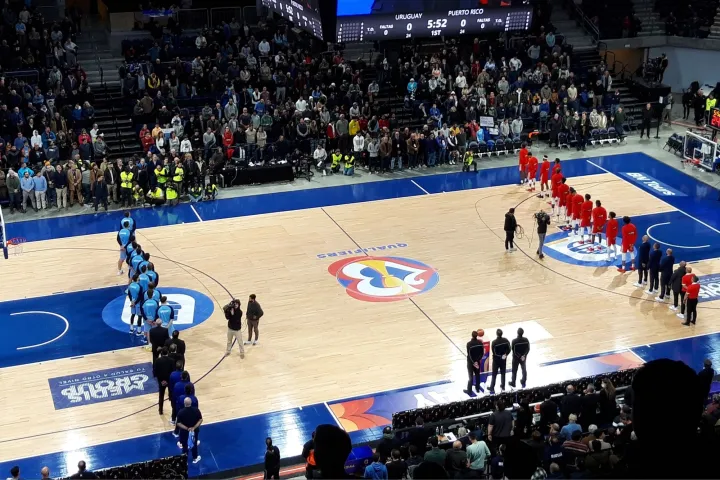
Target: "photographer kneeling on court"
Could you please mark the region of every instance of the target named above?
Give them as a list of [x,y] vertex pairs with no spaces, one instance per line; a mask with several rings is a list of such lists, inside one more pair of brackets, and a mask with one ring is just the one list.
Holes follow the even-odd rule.
[[550,216],[542,210],[538,211],[540,212],[535,213],[534,217],[537,223],[538,243],[538,248],[536,253],[540,259],[544,259],[543,248],[547,231],[547,228],[550,224]]
[[234,339],[239,347],[241,359],[244,359],[244,352],[243,341],[241,337],[242,315],[241,305],[239,299],[233,299],[229,304],[223,307],[225,316],[228,321],[226,357],[230,355],[233,341]]

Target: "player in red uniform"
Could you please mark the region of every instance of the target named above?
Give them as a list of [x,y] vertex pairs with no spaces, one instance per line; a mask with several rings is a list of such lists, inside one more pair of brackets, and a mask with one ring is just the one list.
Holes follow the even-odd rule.
[[529,157],[531,153],[527,148],[524,143],[519,153],[519,161],[520,183],[521,187],[527,180],[527,170]]
[[590,247],[589,251],[600,250],[602,245],[602,235],[607,219],[607,212],[602,205],[600,200],[596,200],[595,204],[595,208],[592,209],[592,233],[590,243],[595,243],[595,238],[597,238],[598,247]]
[[582,229],[581,238],[581,243],[585,243],[585,235],[588,235],[587,243],[592,243],[591,222],[592,213],[593,207],[593,203],[591,200],[591,195],[586,193],[585,197],[585,201],[581,204],[580,227]]
[[558,158],[556,158],[554,162],[554,164],[552,170],[553,173],[560,172],[561,170],[560,159]]
[[550,195],[548,182],[550,169],[551,166],[547,155],[544,154],[540,169],[540,174],[541,192],[538,196],[538,198],[546,198]]
[[631,218],[628,216],[623,216],[623,225],[621,230],[622,240],[622,252],[623,256],[621,262],[621,267],[617,270],[622,273],[626,272],[625,266],[628,255],[630,258],[631,270],[635,271],[635,255],[634,246],[637,239],[637,227],[631,222]]
[[615,259],[617,251],[616,250],[617,237],[619,230],[619,224],[616,218],[616,213],[611,211],[609,214],[609,220],[607,221],[606,232],[606,243],[608,251],[608,260],[611,261]]
[[[573,231],[575,235],[580,235],[579,230],[580,222],[581,218],[582,206],[585,200],[581,193],[576,192],[572,198],[572,223]],[[570,209],[570,206],[567,207]]]
[[617,220],[615,212],[610,212],[608,215],[610,218],[605,229],[605,238],[607,238],[608,256],[608,260],[614,260],[617,255],[617,251],[616,247],[617,243],[617,234],[620,229],[620,225]]
[[529,187],[527,191],[531,192],[535,192],[535,185],[538,167],[538,159],[534,155],[530,155],[528,161],[527,173],[527,178]]
[[551,179],[552,191],[552,198],[550,203],[554,215],[556,211],[556,206],[559,210],[559,203],[560,199],[559,195],[558,188],[563,182],[563,176],[561,172],[557,172],[552,175]]
[[557,188],[558,204],[559,202],[557,213],[558,221],[560,217],[562,215],[567,216],[568,207],[567,200],[569,192],[572,189],[567,185],[565,177],[563,177],[560,184]]

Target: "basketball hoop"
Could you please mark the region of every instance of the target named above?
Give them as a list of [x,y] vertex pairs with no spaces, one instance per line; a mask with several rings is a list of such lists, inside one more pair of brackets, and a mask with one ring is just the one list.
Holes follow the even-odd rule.
[[26,238],[16,237],[17,238],[12,238],[7,241],[7,245],[8,253],[14,256],[20,256],[23,252],[23,245],[27,242]]

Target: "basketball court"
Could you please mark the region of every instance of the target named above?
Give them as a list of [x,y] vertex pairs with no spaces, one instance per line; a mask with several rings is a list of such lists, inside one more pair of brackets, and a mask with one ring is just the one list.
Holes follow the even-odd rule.
[[[301,210],[283,197],[272,213],[231,217],[232,205],[195,204],[177,206],[175,224],[138,220],[137,241],[149,252],[160,276],[159,287],[176,309],[181,337],[187,342],[186,367],[195,383],[206,426],[250,417],[242,432],[262,449],[262,438],[284,428],[283,456],[292,454],[309,436],[306,426],[301,428],[297,408],[312,405],[319,420],[334,421],[354,432],[380,427],[398,405],[387,399],[381,412],[361,409],[356,399],[374,395],[376,411],[382,397],[409,386],[443,384],[447,399],[460,398],[466,378],[465,347],[471,331],[483,327],[489,340],[500,327],[510,339],[521,325],[533,345],[528,360],[529,387],[555,381],[551,366],[565,364],[564,376],[584,371],[581,367],[568,369],[565,360],[610,352],[618,357],[605,363],[617,368],[648,360],[642,348],[686,338],[704,339],[705,353],[717,355],[715,333],[719,331],[720,217],[717,212],[717,191],[643,154],[562,161],[569,184],[621,216],[632,216],[640,233],[674,249],[676,259],[690,261],[704,288],[697,326],[684,327],[672,311],[635,287],[636,273],[619,274],[604,250],[590,251],[552,225],[548,233],[545,260],[537,260],[533,214],[549,205],[515,184],[516,168],[506,167],[473,174],[448,174],[357,185],[346,203],[333,200]],[[2,398],[7,415],[0,420],[0,462],[30,457],[27,466],[41,463],[72,464],[78,457],[95,459],[96,469],[179,451],[169,433],[169,405],[164,416],[157,414],[157,388],[150,372],[151,357],[128,332],[128,313],[124,293],[125,276],[116,276],[118,217],[105,232],[85,234],[82,225],[56,239],[39,240],[48,225],[8,224],[7,237],[25,236],[22,253],[2,263],[0,365],[6,393]],[[260,345],[246,347],[246,358],[241,361],[237,348],[224,358],[226,323],[221,307],[237,295],[245,306],[249,293],[256,293],[265,313],[260,326]],[[229,459],[235,452],[207,434],[198,473],[210,473],[236,466]],[[525,233],[515,253],[504,252],[503,218],[509,207],[516,207],[516,216]],[[137,452],[141,438],[159,439],[151,452]],[[95,446],[120,442],[113,453],[92,453]]]

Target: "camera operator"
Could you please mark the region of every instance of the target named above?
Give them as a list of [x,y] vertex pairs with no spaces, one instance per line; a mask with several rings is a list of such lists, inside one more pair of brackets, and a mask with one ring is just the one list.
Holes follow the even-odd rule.
[[230,303],[223,308],[225,316],[228,321],[227,339],[226,356],[230,356],[233,340],[235,340],[239,348],[241,359],[244,359],[244,353],[243,340],[241,337],[242,317],[243,313],[241,309],[241,302],[237,299],[233,299]]
[[550,224],[550,216],[541,210],[534,215],[537,224],[538,242],[538,248],[536,253],[540,259],[544,259],[543,248],[547,232],[547,228]]

